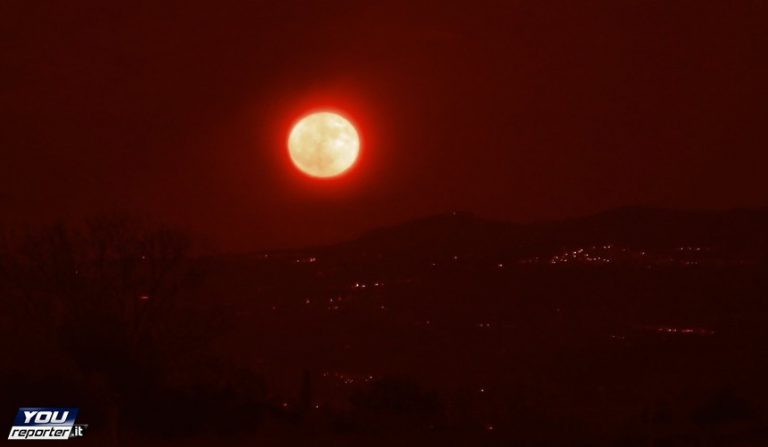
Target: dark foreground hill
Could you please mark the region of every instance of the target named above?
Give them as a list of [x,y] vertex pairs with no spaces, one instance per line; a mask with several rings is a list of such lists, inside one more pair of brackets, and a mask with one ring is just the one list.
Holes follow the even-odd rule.
[[9,421],[19,406],[69,405],[81,407],[82,422],[90,424],[89,445],[200,445],[213,439],[217,445],[516,445],[539,446],[585,445],[662,446],[768,445],[768,361],[764,352],[768,342],[768,265],[766,261],[766,210],[691,212],[632,208],[617,210],[579,219],[522,225],[491,221],[460,213],[435,216],[369,232],[352,241],[314,249],[199,258],[184,258],[181,241],[165,232],[140,234],[132,239],[107,228],[75,238],[61,228],[17,256],[3,253],[0,287],[5,313],[0,314],[0,345],[8,360],[0,368],[2,412]]

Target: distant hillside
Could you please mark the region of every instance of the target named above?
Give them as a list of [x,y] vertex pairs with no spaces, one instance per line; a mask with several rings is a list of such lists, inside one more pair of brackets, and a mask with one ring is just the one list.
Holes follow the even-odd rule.
[[564,248],[608,244],[639,248],[663,249],[684,246],[703,246],[722,252],[735,253],[764,258],[768,250],[768,208],[724,211],[687,211],[646,208],[622,208],[580,218],[529,224],[517,224],[480,218],[468,213],[459,212],[437,215],[371,231],[354,240],[323,249],[325,253],[334,255],[395,256],[425,257],[455,255],[475,257],[504,254],[511,255],[530,255],[553,252]]

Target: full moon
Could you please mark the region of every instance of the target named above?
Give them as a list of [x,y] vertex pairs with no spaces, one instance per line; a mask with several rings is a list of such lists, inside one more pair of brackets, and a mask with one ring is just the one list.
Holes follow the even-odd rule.
[[359,155],[360,141],[358,132],[350,122],[339,114],[328,112],[316,112],[303,117],[293,126],[288,138],[288,149],[292,161],[299,170],[312,177],[325,178],[337,176],[346,171],[353,165]]

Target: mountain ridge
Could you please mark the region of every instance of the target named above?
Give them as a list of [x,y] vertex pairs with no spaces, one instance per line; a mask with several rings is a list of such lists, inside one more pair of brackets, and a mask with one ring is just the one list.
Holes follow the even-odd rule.
[[394,255],[408,253],[415,256],[419,253],[446,254],[450,252],[466,255],[503,251],[528,252],[545,251],[588,244],[618,244],[637,247],[668,247],[680,245],[698,245],[733,250],[765,251],[768,246],[768,208],[737,209],[721,211],[697,210],[684,210],[644,207],[623,207],[581,217],[523,224],[479,217],[472,213],[455,211],[428,216],[394,225],[373,229],[352,240],[321,247],[321,252],[375,252]]

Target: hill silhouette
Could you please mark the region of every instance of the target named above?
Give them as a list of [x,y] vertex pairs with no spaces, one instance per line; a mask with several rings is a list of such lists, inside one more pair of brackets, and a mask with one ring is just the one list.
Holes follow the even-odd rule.
[[565,248],[610,244],[636,248],[667,249],[690,246],[705,247],[723,254],[745,256],[751,259],[763,256],[768,246],[768,208],[719,211],[678,210],[636,207],[624,207],[580,218],[524,224],[486,219],[467,212],[453,212],[431,216],[369,231],[353,240],[321,248],[320,252],[334,256],[356,255],[386,257],[394,256],[429,257],[454,255],[475,257],[496,256],[524,256],[546,254]]

